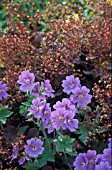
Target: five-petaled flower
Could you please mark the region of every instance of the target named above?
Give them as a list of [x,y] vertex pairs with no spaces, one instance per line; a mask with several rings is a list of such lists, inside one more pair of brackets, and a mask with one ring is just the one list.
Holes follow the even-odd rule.
[[32,101],[33,106],[32,104],[29,109],[31,113],[35,114],[34,115],[34,118],[41,118],[43,115],[44,108],[46,103],[45,101],[41,101],[40,98],[37,98]]
[[35,79],[35,78],[34,74],[29,72],[29,70],[25,71],[23,71],[19,77],[19,80],[16,82],[19,84],[21,84],[20,89],[21,90],[25,92],[28,91],[32,90],[34,87],[34,83],[33,83]]
[[60,108],[52,112],[51,113],[50,120],[54,122],[52,124],[53,128],[56,128],[54,129],[59,130],[61,127],[64,131],[67,127],[65,120],[66,122],[66,118],[69,112],[63,108]]
[[76,87],[72,92],[73,92],[73,95],[70,96],[70,99],[75,103],[77,103],[77,107],[81,108],[85,108],[87,104],[91,102],[92,95],[88,94],[90,91],[89,89],[84,86],[80,87]]
[[29,145],[25,145],[25,152],[31,157],[37,157],[38,155],[43,153],[44,149],[43,146],[42,148],[43,142],[39,139],[32,138],[28,140],[27,139],[27,144]]
[[78,77],[74,78],[74,76],[73,75],[67,76],[65,81],[64,79],[62,82],[62,87],[64,88],[63,91],[68,94],[70,94],[72,91],[73,93],[73,91],[76,87],[81,86],[80,83],[80,81]]

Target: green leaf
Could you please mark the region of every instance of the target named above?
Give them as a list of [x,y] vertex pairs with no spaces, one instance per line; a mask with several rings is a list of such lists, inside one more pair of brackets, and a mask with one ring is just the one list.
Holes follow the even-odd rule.
[[38,166],[37,166],[35,161],[34,163],[32,159],[31,159],[26,163],[25,164],[23,167],[27,170],[37,170]]
[[24,127],[20,127],[18,130],[18,132],[22,133],[23,134],[24,134],[26,130],[29,126],[22,126]]
[[4,125],[6,122],[7,118],[11,115],[12,115],[13,112],[9,111],[9,109],[6,105],[5,107],[0,107],[0,120]]
[[58,145],[56,147],[56,151],[59,152],[64,152],[68,153],[72,152],[72,148],[74,144],[75,143],[73,143],[75,139],[71,138],[70,138],[66,136],[61,135],[61,136],[58,137],[58,139],[56,139],[53,141],[58,143]]
[[28,101],[22,103],[22,105],[20,107],[20,114],[24,115],[28,114],[29,110],[30,105],[31,106],[33,98],[34,99],[36,98],[33,96],[29,96]]
[[48,161],[51,162],[55,162],[55,152],[56,154],[55,150],[52,149],[52,144],[51,146],[52,142],[50,139],[47,139],[45,142],[45,146],[44,151],[40,156],[40,158],[38,160],[38,168],[40,168],[46,165]]
[[86,143],[88,141],[89,137],[87,134],[88,133],[84,134],[83,134],[79,137],[80,141],[83,141],[81,142]]
[[67,154],[69,154],[71,156],[76,157],[78,155],[76,151],[72,151],[74,152],[67,152]]
[[78,134],[80,134],[79,139],[81,142],[86,143],[88,141],[89,137],[90,136],[92,136],[87,133],[92,131],[94,127],[92,127],[88,126],[88,124],[89,120],[87,120],[82,123],[84,124],[79,124],[79,125],[78,129],[73,133]]

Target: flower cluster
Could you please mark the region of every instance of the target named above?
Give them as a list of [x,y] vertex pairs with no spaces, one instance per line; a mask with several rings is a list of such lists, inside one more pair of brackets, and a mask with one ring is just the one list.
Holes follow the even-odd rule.
[[74,112],[66,110],[64,109],[66,108],[58,108],[58,109],[52,112],[51,113],[50,120],[51,118],[52,123],[52,127],[57,130],[59,130],[61,128],[64,130],[68,128],[71,132],[75,131],[76,128],[78,128],[78,120],[76,119],[74,119],[74,114],[75,116]]
[[99,154],[97,155],[95,150],[88,150],[87,153],[80,153],[76,158],[73,164],[75,166],[74,170],[80,170],[78,169],[83,170],[111,170],[111,162],[112,164],[111,159],[112,152],[111,148],[112,150],[111,146],[112,148],[111,142],[112,144],[112,138],[111,138],[107,141],[109,141],[108,148],[103,150],[103,154]]
[[75,106],[69,99],[65,98],[63,98],[61,103],[60,101],[57,102],[55,102],[57,103],[53,105],[53,108],[57,110],[51,112],[50,120],[52,121],[52,127],[57,130],[59,130],[61,128],[64,130],[68,128],[71,132],[75,131],[76,128],[78,128],[78,120],[76,119],[74,119],[75,114],[78,113],[78,112],[75,107]]
[[36,96],[42,99],[45,99],[45,96],[53,98],[54,96],[53,92],[55,91],[53,90],[49,80],[44,80],[44,82],[41,82],[41,85],[39,82],[35,83],[35,84],[32,94],[34,96]]
[[[43,142],[39,139],[32,138],[28,140],[27,141],[27,145],[24,146],[25,150],[25,156],[20,159],[19,160],[18,162],[20,166],[21,165],[26,161],[24,160],[29,160],[31,156],[32,157],[36,157],[41,154],[42,154],[44,150],[43,146],[42,148]],[[11,158],[10,164],[11,163],[12,163],[13,160],[16,159],[19,153],[18,154],[19,147],[20,146],[15,144],[13,147]]]
[[2,98],[7,98],[8,96],[7,92],[5,92],[9,89],[8,88],[5,83],[4,85],[1,80],[0,82],[0,100],[2,100]]
[[19,80],[16,82],[21,85],[20,88],[20,90],[24,91],[24,92],[33,90],[32,93],[33,96],[36,96],[42,98],[40,99],[45,99],[45,96],[50,97],[52,97],[53,99],[54,95],[53,92],[55,91],[53,90],[49,80],[43,80],[45,81],[41,83],[41,86],[39,82],[38,82],[34,84],[35,77],[34,74],[29,72],[29,70],[25,70],[27,71],[23,71],[19,77]]
[[81,87],[80,81],[78,77],[74,78],[74,77],[72,74],[71,76],[67,76],[65,81],[64,79],[62,85],[62,86],[64,89],[63,91],[68,94],[69,94],[73,93],[72,94],[70,97],[71,101],[73,101],[73,103],[77,103],[77,107],[81,108],[85,108],[87,104],[89,104],[91,101],[92,95],[88,94],[90,91],[89,89],[84,86]]
[[64,88],[63,91],[68,94],[72,94],[70,95],[70,99],[66,98],[64,98],[63,97],[62,102],[58,101],[53,105],[54,111],[51,111],[51,108],[49,103],[46,103],[46,97],[50,97],[53,98],[54,96],[52,87],[49,80],[45,80],[42,82],[41,83],[37,82],[34,84],[35,77],[34,77],[33,73],[31,73],[27,70],[28,71],[23,71],[19,77],[18,83],[21,84],[20,89],[24,91],[24,92],[29,90],[32,91],[32,95],[36,97],[37,98],[32,101],[32,104],[29,109],[30,113],[33,114],[34,118],[41,119],[42,121],[43,128],[48,129],[48,133],[50,133],[54,131],[54,129],[58,130],[60,129],[64,129],[62,130],[68,129],[72,132],[75,131],[76,128],[78,128],[78,120],[76,119],[74,119],[75,114],[79,112],[77,110],[75,107],[75,103],[77,103],[77,107],[82,108],[86,107],[87,104],[91,102],[92,95],[88,94],[91,91],[84,86],[81,87],[80,81],[78,77],[74,78],[74,76],[72,75],[66,77],[66,80],[63,80],[62,87]]

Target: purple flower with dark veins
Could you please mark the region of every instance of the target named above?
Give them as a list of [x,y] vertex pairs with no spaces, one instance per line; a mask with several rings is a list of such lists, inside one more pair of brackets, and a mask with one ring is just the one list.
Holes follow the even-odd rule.
[[53,98],[54,96],[53,92],[55,91],[52,89],[51,83],[50,85],[50,80],[43,80],[45,81],[41,83],[41,85],[43,89],[43,94],[44,94],[49,97]]
[[66,121],[67,127],[71,132],[76,131],[76,130],[78,127],[78,120],[77,119],[73,119],[74,117],[74,113],[72,112],[68,114],[66,118]]
[[33,106],[32,104],[29,109],[31,113],[35,114],[34,115],[34,118],[41,118],[43,113],[44,108],[46,103],[45,101],[41,101],[39,100],[41,99],[37,98],[32,101]]
[[46,95],[42,94],[44,89],[41,87],[39,82],[38,82],[36,83],[35,83],[32,94],[34,96],[36,96],[42,100],[45,100],[45,96]]
[[44,150],[43,146],[42,148],[43,142],[39,139],[32,138],[28,140],[27,141],[27,145],[25,145],[25,152],[31,157],[36,157],[41,154],[42,154]]
[[99,162],[101,163],[95,166],[95,170],[111,170],[111,166],[107,163],[109,162]]
[[95,163],[96,155],[96,151],[94,150],[88,150],[86,156],[86,157],[88,160],[88,162],[86,170],[94,170],[95,168]]
[[56,128],[54,129],[59,130],[62,126],[63,131],[64,130],[67,128],[66,121],[65,123],[66,118],[69,113],[69,111],[68,111],[63,108],[60,108],[55,111],[51,112],[50,120],[54,122],[52,124],[53,128]]
[[74,101],[72,102],[77,103],[77,107],[81,108],[85,108],[87,104],[91,102],[92,95],[88,94],[90,91],[89,89],[84,86],[83,85],[80,89],[80,87],[76,87],[73,91],[73,95],[70,96],[71,101]]
[[0,100],[2,100],[2,98],[7,98],[8,96],[7,92],[6,91],[8,90],[8,86],[7,88],[6,84],[2,84],[2,81],[0,81]]
[[19,145],[15,144],[13,147],[12,152],[11,159],[10,163],[12,163],[13,160],[17,158],[18,154]]
[[20,76],[19,74],[19,80],[16,82],[19,84],[21,84],[20,89],[21,90],[25,92],[28,91],[32,90],[34,87],[34,83],[33,83],[35,79],[35,78],[34,74],[29,72],[29,70],[25,71],[24,70],[21,74]]
[[74,78],[74,76],[72,75],[68,76],[67,75],[66,80],[63,80],[62,83],[62,87],[64,88],[63,91],[68,94],[70,94],[72,91],[73,93],[73,91],[76,87],[80,86],[80,81],[78,77]]
[[87,165],[88,163],[88,159],[86,158],[86,154],[84,153],[80,153],[76,158],[74,163],[72,164],[75,166],[74,170],[86,170]]

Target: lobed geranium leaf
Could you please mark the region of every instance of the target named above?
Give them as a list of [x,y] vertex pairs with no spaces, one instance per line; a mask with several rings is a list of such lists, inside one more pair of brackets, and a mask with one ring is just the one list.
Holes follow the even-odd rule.
[[24,127],[20,127],[18,130],[18,132],[22,133],[23,134],[24,134],[26,130],[29,126],[22,126]]
[[39,157],[38,162],[38,168],[40,168],[46,165],[48,161],[51,162],[55,162],[55,150],[52,149],[52,141],[49,139],[48,138],[45,142],[45,146],[44,151]]
[[23,167],[27,170],[37,170],[38,167],[37,166],[33,161],[31,158]]
[[53,141],[57,143],[56,150],[58,152],[62,152],[71,153],[72,152],[72,148],[74,144],[75,143],[73,143],[75,139],[71,138],[70,138],[66,136],[61,135],[61,136],[58,137],[58,139],[56,139]]
[[0,123],[1,121],[4,125],[5,124],[7,119],[11,114],[12,116],[13,111],[12,113],[7,106],[3,107],[0,107]]

